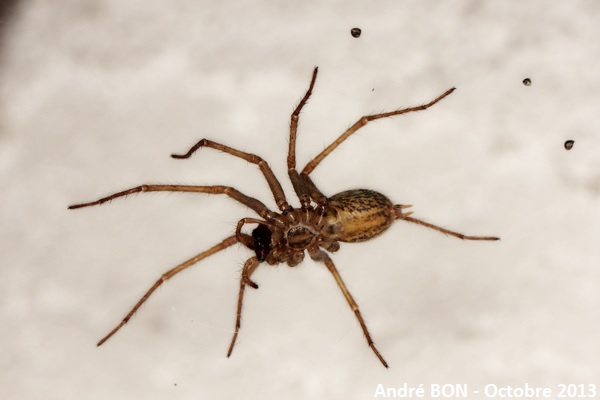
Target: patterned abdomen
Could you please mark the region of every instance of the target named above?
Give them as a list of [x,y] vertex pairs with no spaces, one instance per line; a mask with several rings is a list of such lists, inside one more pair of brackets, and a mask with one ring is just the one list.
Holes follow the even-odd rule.
[[329,201],[330,210],[327,214],[327,218],[328,230],[334,240],[345,242],[356,242],[368,240],[380,234],[388,228],[395,221],[394,207],[391,201],[383,195],[375,191],[364,189],[355,189],[342,192],[331,197]]

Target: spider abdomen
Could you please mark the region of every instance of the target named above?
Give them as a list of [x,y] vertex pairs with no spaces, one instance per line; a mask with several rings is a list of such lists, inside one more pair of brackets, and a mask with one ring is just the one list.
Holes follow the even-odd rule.
[[327,222],[332,239],[344,242],[358,242],[370,239],[382,233],[392,224],[395,219],[394,208],[393,203],[385,196],[377,192],[366,189],[354,189],[339,193],[329,198],[329,202],[330,212],[327,213]]

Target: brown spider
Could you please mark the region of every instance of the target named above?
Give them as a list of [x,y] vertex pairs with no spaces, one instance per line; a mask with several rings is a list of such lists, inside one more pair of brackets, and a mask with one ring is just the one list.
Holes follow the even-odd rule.
[[[287,160],[289,177],[300,202],[300,208],[294,208],[287,201],[283,189],[266,161],[256,155],[244,152],[203,138],[183,155],[172,154],[173,159],[186,159],[202,147],[213,148],[257,165],[266,179],[280,212],[272,212],[260,201],[227,186],[199,186],[151,184],[138,186],[91,202],[72,205],[69,210],[97,205],[137,192],[190,192],[214,194],[224,194],[255,211],[261,218],[243,218],[237,224],[235,232],[220,243],[182,263],[163,274],[143,296],[119,324],[97,343],[99,347],[124,326],[140,307],[161,284],[175,275],[207,257],[238,243],[256,252],[244,264],[241,275],[234,333],[226,357],[231,355],[240,329],[243,298],[246,285],[257,290],[258,286],[250,277],[262,261],[274,266],[284,262],[290,267],[295,267],[303,261],[306,251],[313,260],[324,263],[333,276],[360,324],[369,346],[384,366],[389,367],[375,346],[356,303],[327,252],[336,252],[340,247],[339,242],[357,242],[369,240],[384,232],[396,220],[402,220],[424,226],[464,240],[496,240],[500,238],[488,236],[468,236],[410,217],[412,213],[403,211],[411,205],[395,205],[385,196],[369,189],[352,189],[328,198],[319,190],[309,176],[322,161],[346,139],[370,121],[427,109],[453,92],[456,88],[451,88],[429,103],[422,105],[379,114],[363,116],[317,156],[299,174],[296,168],[295,148],[299,114],[311,95],[319,69],[315,67],[308,90],[291,116],[289,148]],[[242,232],[244,224],[256,224],[255,228],[250,235]]]

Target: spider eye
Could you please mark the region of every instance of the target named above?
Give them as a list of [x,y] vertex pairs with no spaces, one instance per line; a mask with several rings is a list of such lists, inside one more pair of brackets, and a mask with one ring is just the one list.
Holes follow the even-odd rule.
[[257,259],[262,262],[266,259],[271,250],[271,238],[272,234],[270,229],[266,225],[260,224],[252,232],[252,236],[254,240],[254,248],[256,255]]

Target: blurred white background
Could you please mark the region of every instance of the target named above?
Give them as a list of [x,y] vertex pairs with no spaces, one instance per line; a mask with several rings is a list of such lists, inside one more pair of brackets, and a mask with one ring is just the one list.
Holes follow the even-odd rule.
[[[515,2],[477,1],[204,1],[31,0],[19,2],[2,17],[0,60],[0,288],[1,398],[28,399],[371,398],[378,384],[465,383],[480,391],[485,384],[549,386],[600,382],[600,278],[598,240],[600,233],[600,124],[597,113],[600,100],[600,3],[591,0],[554,3],[538,0]],[[327,196],[355,186],[379,190],[397,203],[414,204],[415,217],[468,234],[501,236],[501,242],[463,242],[411,224],[399,223],[373,242],[346,244],[332,257],[360,307],[376,343],[391,367],[385,371],[368,347],[352,312],[326,268],[309,260],[296,269],[262,266],[254,276],[261,289],[247,291],[242,330],[232,358],[225,357],[233,328],[240,268],[251,252],[235,245],[164,284],[122,331],[100,348],[94,347],[163,272],[230,235],[238,219],[254,214],[226,197],[178,194],[141,194],[100,207],[67,212],[67,207],[143,183],[228,184],[275,207],[258,168],[206,148],[189,160],[171,160],[203,136],[261,156],[269,162],[295,204],[285,165],[290,114],[307,88],[314,65],[321,67],[314,94],[301,116],[298,147],[299,165],[306,163],[362,115],[425,103],[454,85],[458,91],[430,110],[370,124],[322,163],[312,176]],[[360,39],[349,35],[355,25],[363,30]],[[562,145],[568,138],[576,141],[569,152]]]

